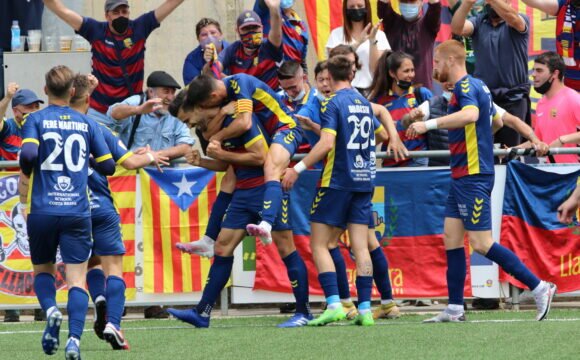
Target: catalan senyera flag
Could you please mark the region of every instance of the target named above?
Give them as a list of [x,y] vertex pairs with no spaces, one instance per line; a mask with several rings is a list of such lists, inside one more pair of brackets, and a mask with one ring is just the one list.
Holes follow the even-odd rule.
[[136,171],[131,171],[118,167],[114,176],[108,178],[110,187],[114,201],[120,215],[122,236],[126,250],[126,254],[123,258],[123,277],[126,284],[126,291],[125,293],[127,300],[134,300],[136,295],[135,278],[135,218],[136,196]]
[[176,243],[198,240],[205,232],[211,207],[219,190],[217,183],[219,178],[214,172],[199,168],[168,168],[162,173],[154,169],[146,169],[140,172],[143,213],[144,293],[171,293],[198,292],[203,289],[211,264],[209,260],[195,255],[183,254],[175,247]]

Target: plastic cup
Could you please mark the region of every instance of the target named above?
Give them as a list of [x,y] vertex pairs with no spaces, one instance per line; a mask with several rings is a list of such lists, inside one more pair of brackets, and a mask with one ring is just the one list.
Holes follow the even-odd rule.
[[27,39],[28,47],[28,51],[31,52],[38,52],[40,51],[41,43],[41,37],[35,36],[28,36]]
[[60,51],[67,52],[71,51],[72,46],[73,38],[72,36],[60,36],[59,40],[60,50]]
[[53,52],[58,50],[58,38],[55,36],[45,36],[45,43],[46,49],[44,50],[48,51]]
[[90,50],[90,46],[89,42],[85,40],[82,36],[78,35],[75,35],[73,41],[73,47],[75,51],[88,51]]

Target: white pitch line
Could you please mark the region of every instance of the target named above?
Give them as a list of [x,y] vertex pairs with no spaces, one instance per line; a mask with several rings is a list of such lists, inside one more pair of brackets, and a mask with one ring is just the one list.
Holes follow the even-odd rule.
[[[164,330],[171,330],[194,329],[192,326],[154,326],[152,327],[129,327],[123,328],[124,332],[139,331]],[[467,321],[466,324],[473,323],[536,323],[537,321],[530,319],[517,319],[495,320],[477,320]],[[422,325],[426,327],[434,325],[424,325],[419,321],[400,321],[392,320],[387,322],[379,322],[374,325],[381,326],[406,325]],[[274,325],[245,324],[247,325],[215,325],[210,328],[273,328]],[[43,330],[22,330],[20,331],[0,331],[0,335],[34,334],[39,334],[43,333]],[[580,318],[562,318],[560,319],[546,319],[545,322],[579,322]],[[332,324],[328,327],[339,326],[350,326],[351,322],[343,322]],[[83,332],[93,332],[93,328],[86,328]]]

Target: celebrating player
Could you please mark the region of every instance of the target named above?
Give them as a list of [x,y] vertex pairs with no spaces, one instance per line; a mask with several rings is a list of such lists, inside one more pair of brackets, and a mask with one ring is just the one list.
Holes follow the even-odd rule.
[[449,129],[452,180],[447,203],[444,230],[445,235],[444,240],[447,258],[447,278],[449,298],[449,304],[443,312],[424,322],[465,322],[463,292],[466,273],[466,262],[464,248],[464,234],[467,230],[470,244],[475,251],[495,262],[507,272],[530,288],[535,296],[538,322],[545,319],[556,291],[556,285],[538,279],[521,261],[513,252],[493,241],[491,230],[491,194],[494,182],[492,119],[496,115],[489,90],[482,81],[468,75],[465,66],[466,55],[464,46],[457,41],[449,40],[436,47],[434,58],[434,78],[442,83],[449,81],[455,85],[449,108],[449,115],[424,122],[415,122],[408,128],[408,135],[413,136],[438,128]]
[[84,289],[87,263],[92,247],[90,210],[87,189],[89,154],[93,155],[96,170],[106,175],[113,175],[116,166],[95,122],[68,107],[70,99],[74,92],[73,83],[74,73],[66,66],[56,66],[46,74],[46,92],[50,101],[47,108],[29,115],[23,127],[23,143],[20,161],[22,171],[19,186],[21,203],[31,203],[27,224],[34,275],[34,289],[39,302],[47,317],[47,324],[42,339],[44,353],[51,355],[59,348],[59,333],[62,317],[56,303],[55,264],[58,245],[66,268],[66,279],[68,290],[69,339],[66,345],[66,359],[80,359],[79,343],[83,330],[88,304],[88,295]]

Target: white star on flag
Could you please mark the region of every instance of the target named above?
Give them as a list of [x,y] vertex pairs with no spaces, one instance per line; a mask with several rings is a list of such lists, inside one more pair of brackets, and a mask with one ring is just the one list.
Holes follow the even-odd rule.
[[179,197],[184,194],[186,194],[192,197],[193,197],[193,195],[191,191],[191,189],[196,183],[196,181],[189,182],[186,178],[184,173],[180,182],[173,182],[172,184],[177,187],[178,187],[179,191],[178,192],[177,197]]

